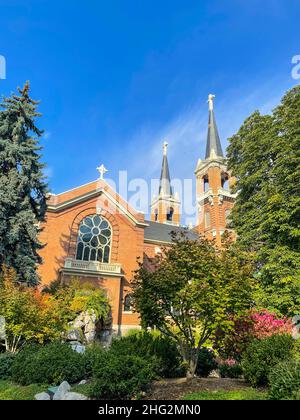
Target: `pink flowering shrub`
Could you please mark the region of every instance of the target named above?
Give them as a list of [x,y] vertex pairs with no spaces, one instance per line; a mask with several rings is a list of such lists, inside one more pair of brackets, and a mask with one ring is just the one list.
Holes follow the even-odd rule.
[[253,322],[252,323],[252,331],[250,331],[254,338],[261,339],[270,336],[274,334],[291,334],[293,327],[291,320],[284,318],[279,318],[281,319],[276,318],[276,314],[272,313],[271,314],[268,310],[264,310],[260,312],[251,313],[250,318]]
[[293,326],[291,320],[284,318],[277,318],[276,314],[272,313],[267,310],[262,310],[260,311],[250,311],[248,314],[233,321],[234,324],[232,329],[229,334],[225,334],[221,331],[217,334],[217,338],[215,343],[215,347],[222,356],[239,360],[241,355],[248,345],[253,339],[262,339],[273,335],[274,334],[292,334]]
[[232,358],[227,358],[229,359],[221,360],[219,362],[219,366],[218,366],[220,374],[222,378],[237,378],[241,377],[242,373],[242,369],[240,365],[236,360]]
[[228,359],[223,360],[225,359],[220,360],[219,364],[222,365],[233,366],[237,364],[237,361],[236,360],[232,358],[228,358]]

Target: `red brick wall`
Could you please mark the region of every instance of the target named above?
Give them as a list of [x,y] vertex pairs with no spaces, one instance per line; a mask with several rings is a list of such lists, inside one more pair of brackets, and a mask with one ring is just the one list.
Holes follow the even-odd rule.
[[[78,227],[82,219],[89,215],[99,213],[110,222],[113,231],[112,238],[112,245],[110,257],[110,262],[116,262],[122,264],[122,278],[110,277],[81,277],[85,281],[91,281],[106,289],[112,305],[113,319],[114,324],[138,325],[138,314],[123,313],[123,304],[122,300],[126,293],[130,291],[130,281],[132,280],[133,272],[138,266],[137,257],[143,258],[144,244],[144,227],[136,224],[125,215],[116,210],[115,206],[103,194],[66,209],[55,212],[49,210],[40,238],[45,247],[40,252],[43,262],[39,270],[43,285],[57,279],[62,268],[66,257],[75,257]],[[51,197],[50,204],[58,204],[75,198],[91,191],[95,188],[95,182],[66,193]],[[144,216],[129,209],[132,216],[140,222],[144,220]],[[127,204],[122,201],[122,205]],[[101,207],[101,212],[97,211]]]

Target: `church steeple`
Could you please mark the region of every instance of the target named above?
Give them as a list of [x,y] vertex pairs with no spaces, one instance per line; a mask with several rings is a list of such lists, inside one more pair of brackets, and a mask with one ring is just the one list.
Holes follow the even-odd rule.
[[169,168],[167,156],[167,151],[168,143],[165,141],[163,144],[163,155],[162,166],[159,185],[158,197],[154,196],[151,205],[151,220],[156,222],[170,224],[179,225],[180,219],[180,202],[177,194],[174,194],[173,189],[171,185],[171,181]]
[[159,194],[162,194],[167,196],[171,196],[173,195],[173,191],[171,186],[171,182],[169,168],[167,156],[167,151],[168,143],[165,141],[163,144],[163,157],[161,173],[160,179]]
[[213,106],[213,101],[215,97],[215,95],[209,94],[208,98],[209,110],[208,132],[207,139],[205,159],[207,159],[211,157],[224,157],[222,148],[218,131],[214,113]]
[[198,222],[198,231],[211,239],[214,238],[217,244],[221,245],[221,237],[227,226],[229,215],[234,203],[235,195],[231,193],[230,186],[233,184],[234,180],[227,168],[214,115],[213,103],[214,95],[210,94],[208,97],[209,111],[208,133],[207,138],[206,152],[204,161],[199,159],[195,173],[196,177]]

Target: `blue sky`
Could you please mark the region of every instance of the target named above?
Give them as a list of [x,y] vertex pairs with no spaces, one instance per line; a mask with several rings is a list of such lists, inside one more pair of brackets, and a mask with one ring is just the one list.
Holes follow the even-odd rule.
[[0,0],[0,55],[5,56],[7,64],[7,79],[0,81],[0,94],[8,94],[29,79],[32,87],[32,97],[42,100],[40,109],[43,114],[40,124],[46,133],[43,139],[44,153],[51,190],[56,193],[90,181],[98,177],[95,168],[102,163],[109,169],[109,177],[117,178],[118,170],[128,170],[128,178],[143,177],[147,179],[159,176],[161,161],[161,144],[166,137],[169,142],[169,161],[172,177],[191,178],[198,158],[204,155],[207,124],[207,94],[213,92],[216,96],[215,106],[218,127],[225,148],[227,138],[237,130],[245,118],[256,109],[267,113],[276,105],[285,91],[298,83],[291,76],[291,57],[300,53],[299,30],[300,4],[299,0],[197,0],[151,0],[109,0],[64,0]]

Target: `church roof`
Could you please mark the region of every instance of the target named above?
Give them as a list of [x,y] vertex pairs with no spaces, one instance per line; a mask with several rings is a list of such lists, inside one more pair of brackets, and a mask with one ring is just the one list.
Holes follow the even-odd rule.
[[184,232],[187,234],[187,238],[195,241],[198,237],[197,233],[194,232],[185,227],[166,224],[150,221],[145,221],[149,226],[145,227],[144,239],[147,241],[167,242],[172,243],[171,232],[179,233]]
[[167,156],[167,144],[165,141],[164,146],[164,151],[162,165],[160,180],[159,190],[159,194],[163,193],[163,195],[168,196],[172,196],[173,194],[173,190],[171,186],[171,182],[169,168]]
[[224,157],[220,139],[217,126],[215,117],[213,109],[213,99],[214,95],[209,95],[209,113],[208,130],[206,150],[205,159],[207,159],[213,155],[213,154],[218,157]]

